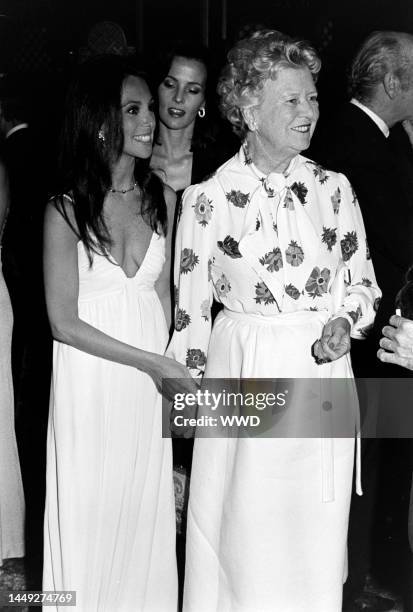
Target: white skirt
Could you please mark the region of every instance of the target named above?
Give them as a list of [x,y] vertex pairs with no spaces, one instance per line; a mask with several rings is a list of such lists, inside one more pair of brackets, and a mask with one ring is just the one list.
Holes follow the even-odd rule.
[[[189,504],[184,605],[185,612],[340,612],[342,603],[342,584],[346,574],[346,543],[354,457],[354,438],[286,437],[197,439],[195,443]],[[319,336],[329,314],[307,311],[264,317],[224,311],[216,319],[210,342],[205,378],[353,378],[348,355],[332,363],[318,366],[311,355],[311,346]],[[306,406],[302,403],[301,408],[305,417]]]

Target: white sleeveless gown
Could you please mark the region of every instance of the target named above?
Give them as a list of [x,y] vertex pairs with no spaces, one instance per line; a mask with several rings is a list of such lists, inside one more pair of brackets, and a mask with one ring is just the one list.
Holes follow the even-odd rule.
[[[171,447],[170,441],[161,437],[161,398],[150,377],[134,368],[92,356],[67,345],[55,341],[47,452],[47,486],[45,522],[44,590],[75,590],[77,594],[77,612],[113,612],[118,611],[177,612],[177,582],[175,552],[175,523]],[[78,243],[79,279],[79,317],[113,337],[142,349],[163,354],[168,336],[164,314],[154,286],[164,263],[165,240],[154,234],[142,265],[134,277],[128,279],[121,268],[102,256],[96,256],[90,269],[83,245]]]

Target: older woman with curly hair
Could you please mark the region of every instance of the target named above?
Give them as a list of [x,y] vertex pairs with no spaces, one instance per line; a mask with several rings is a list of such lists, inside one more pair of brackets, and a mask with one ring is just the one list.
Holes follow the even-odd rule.
[[[345,176],[326,170],[300,154],[308,147],[319,115],[315,79],[321,64],[312,46],[274,31],[258,31],[232,48],[218,86],[222,110],[243,142],[239,153],[222,166],[211,179],[187,189],[177,236],[176,256],[178,300],[175,332],[168,352],[187,365],[194,377],[235,379],[265,378],[274,380],[290,378],[313,379],[348,378],[354,390],[349,353],[350,335],[361,337],[374,318],[374,303],[380,295],[366,246],[365,233],[356,198]],[[196,439],[188,516],[187,557],[184,610],[193,612],[231,611],[334,612],[341,610],[342,585],[345,574],[346,539],[354,454],[354,436],[333,439],[287,427],[284,437],[241,437]],[[293,403],[291,420],[291,425],[306,421],[309,404],[304,400]],[[211,329],[209,309],[213,296],[225,305]],[[324,419],[320,408],[317,423]]]

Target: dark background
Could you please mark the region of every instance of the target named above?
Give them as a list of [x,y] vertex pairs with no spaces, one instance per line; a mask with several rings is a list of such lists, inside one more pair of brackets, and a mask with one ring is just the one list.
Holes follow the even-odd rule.
[[[323,50],[328,48],[340,57],[352,52],[361,39],[373,29],[395,29],[413,32],[413,3],[408,0],[192,0],[0,0],[0,14],[7,16],[2,18],[0,27],[2,54],[1,62],[5,62],[5,56],[21,56],[27,43],[21,35],[27,33],[27,28],[43,30],[43,36],[53,60],[72,51],[76,53],[81,46],[86,45],[89,29],[97,22],[103,20],[115,21],[123,28],[129,45],[136,46],[139,51],[150,52],[165,40],[178,39],[202,41],[215,49],[227,42],[231,43],[240,29],[247,23],[261,23],[288,33],[308,37]],[[226,12],[226,28],[221,17]],[[32,55],[31,60],[33,65],[38,58]]]
[[[321,108],[334,109],[335,102],[341,102],[346,96],[345,78],[347,65],[362,39],[374,29],[392,29],[413,32],[413,2],[408,0],[125,0],[0,0],[0,74],[14,74],[27,88],[35,117],[40,123],[47,121],[50,125],[58,110],[54,107],[61,104],[60,93],[69,79],[71,70],[88,52],[91,44],[91,30],[96,23],[104,21],[113,22],[121,27],[120,37],[124,36],[124,45],[150,61],[158,55],[166,43],[179,40],[201,42],[210,48],[213,62],[218,69],[225,59],[226,50],[251,26],[260,25],[280,30],[291,35],[303,37],[312,41],[323,59],[323,68],[319,82]],[[115,36],[106,29],[108,39]],[[101,47],[105,44],[101,38],[97,45]]]
[[89,51],[91,29],[98,22],[106,21],[115,22],[123,31],[125,38],[124,44],[150,60],[159,53],[166,43],[179,40],[201,42],[209,47],[217,68],[223,63],[227,49],[252,25],[261,25],[280,30],[288,34],[307,38],[316,46],[323,60],[323,68],[319,83],[322,109],[324,100],[330,108],[345,97],[345,82],[346,66],[363,38],[374,29],[392,29],[413,32],[413,2],[408,0],[148,0],[0,0],[0,74],[15,74],[28,87],[28,94],[40,117],[54,116],[53,99],[67,80],[71,69]]

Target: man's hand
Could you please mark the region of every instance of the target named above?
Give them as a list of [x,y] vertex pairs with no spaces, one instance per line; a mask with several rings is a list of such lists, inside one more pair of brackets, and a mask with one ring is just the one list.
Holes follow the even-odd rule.
[[384,337],[380,341],[380,348],[377,354],[378,358],[383,362],[392,363],[413,371],[413,321],[397,315],[393,315],[389,321],[390,325],[385,326],[382,331]]

